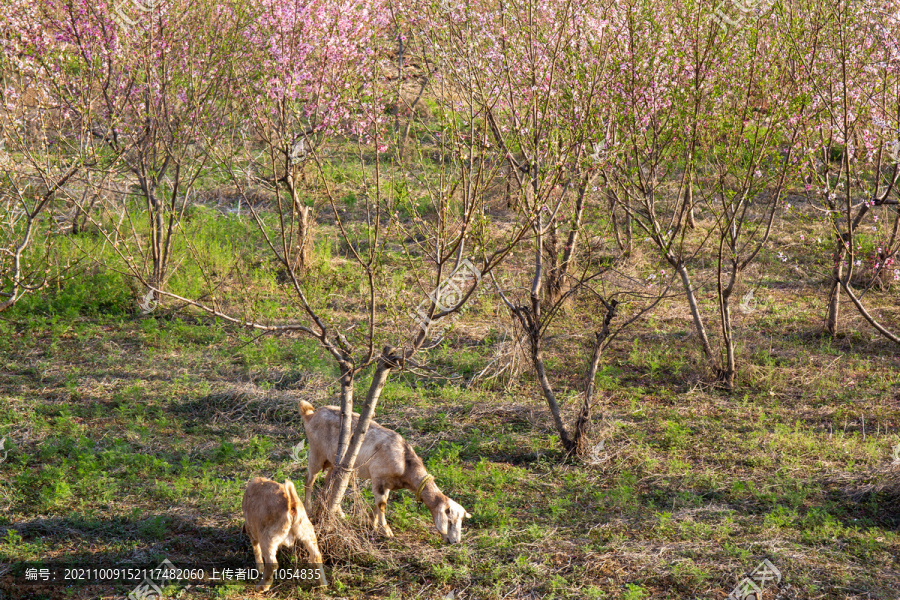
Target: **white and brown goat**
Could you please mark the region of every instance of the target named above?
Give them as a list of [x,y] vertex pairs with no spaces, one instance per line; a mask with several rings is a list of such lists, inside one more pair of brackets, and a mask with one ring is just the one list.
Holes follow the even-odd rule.
[[[472,517],[463,507],[442,493],[411,446],[396,432],[371,421],[368,431],[356,460],[358,478],[363,480],[370,479],[376,504],[373,526],[376,531],[381,530],[387,537],[394,537],[384,515],[390,490],[405,489],[412,491],[430,510],[436,528],[446,543],[460,542],[462,530],[462,519]],[[305,493],[306,507],[310,508],[314,483],[319,472],[332,468],[340,432],[340,408],[333,406],[326,406],[317,410],[306,401],[300,401],[300,408],[308,440],[309,456],[309,467]],[[359,415],[354,412],[352,426],[355,430]]]
[[242,505],[245,522],[244,529],[250,538],[258,568],[263,574],[263,579],[256,587],[262,591],[269,590],[273,581],[273,573],[278,565],[276,555],[278,548],[283,545],[289,547],[297,540],[301,541],[308,553],[310,562],[318,564],[318,585],[327,585],[322,558],[317,542],[316,534],[292,482],[287,479],[283,485],[268,479],[257,477],[249,482],[244,494]]

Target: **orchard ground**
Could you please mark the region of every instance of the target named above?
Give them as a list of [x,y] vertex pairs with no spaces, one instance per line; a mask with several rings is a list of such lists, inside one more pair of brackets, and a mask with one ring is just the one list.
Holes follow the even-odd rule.
[[[387,514],[396,539],[368,535],[365,486],[348,498],[344,545],[325,540],[333,587],[309,591],[282,579],[270,594],[280,598],[725,598],[764,565],[763,598],[896,600],[900,584],[900,360],[895,329],[900,320],[900,156],[900,11],[888,0],[795,1],[742,7],[702,2],[412,2],[321,0],[166,0],[151,7],[85,0],[9,0],[0,17],[0,515],[0,596],[17,598],[148,598],[135,587],[23,587],[11,581],[7,563],[42,559],[207,566],[251,559],[239,509],[244,482],[258,475],[305,480],[299,402],[333,403],[341,380],[378,405],[376,419],[402,433],[417,449],[442,489],[472,513],[460,545],[442,546],[425,509],[407,492],[394,493]],[[438,342],[426,346],[410,313],[436,289],[463,258],[489,273]],[[167,596],[245,598],[252,589],[217,587],[166,590]],[[595,406],[587,446],[574,425],[583,393]],[[612,300],[621,301],[611,327],[632,326],[603,338]],[[382,398],[378,376],[395,363]],[[852,288],[862,298],[860,311],[846,302]],[[267,327],[295,328],[281,336],[260,333]],[[589,355],[601,366],[585,383]]]
[[[895,495],[859,493],[875,472],[889,467],[900,439],[900,356],[845,305],[841,336],[822,336],[827,245],[795,245],[784,231],[803,229],[811,241],[821,235],[796,203],[786,214],[740,296],[737,324],[740,362],[738,391],[729,395],[712,384],[697,347],[684,297],[673,297],[621,335],[602,359],[592,433],[595,450],[586,462],[563,457],[544,401],[528,367],[510,376],[514,331],[499,299],[486,294],[458,320],[443,342],[423,356],[432,370],[396,373],[390,379],[375,417],[411,442],[443,490],[473,513],[459,545],[442,546],[427,511],[409,492],[394,492],[387,511],[396,539],[372,538],[379,554],[331,557],[332,587],[311,592],[277,581],[272,598],[723,598],[766,558],[782,573],[781,584],[769,583],[763,597],[895,599],[900,581],[900,503]],[[170,561],[212,565],[235,553],[252,562],[248,539],[242,534],[240,504],[244,483],[256,475],[293,480],[302,494],[306,465],[296,447],[305,438],[297,407],[300,398],[319,406],[332,401],[337,385],[332,364],[313,342],[296,335],[247,334],[168,302],[143,315],[125,278],[98,266],[82,278],[27,298],[0,319],[0,437],[5,437],[5,459],[0,465],[0,555],[4,562],[42,559]],[[560,386],[566,419],[574,418],[591,333],[600,312],[583,296],[552,330],[547,362]],[[312,279],[350,311],[359,284],[340,269],[347,249],[329,241],[332,224],[319,220]],[[132,590],[109,587],[3,588],[2,598],[115,598]],[[274,316],[289,320],[290,297],[278,298],[277,273],[259,265],[248,295],[266,296]],[[206,235],[224,244],[249,226],[241,215],[215,216],[197,207]],[[182,598],[248,597],[251,588],[207,587],[178,592]],[[900,322],[895,292],[869,292],[885,322]],[[637,276],[660,271],[637,250],[628,267]],[[714,289],[706,285],[700,295],[707,315],[715,311]],[[350,527],[365,533],[365,515],[350,511]],[[354,506],[366,507],[372,495],[363,483]],[[283,565],[300,565],[304,557],[281,553]]]

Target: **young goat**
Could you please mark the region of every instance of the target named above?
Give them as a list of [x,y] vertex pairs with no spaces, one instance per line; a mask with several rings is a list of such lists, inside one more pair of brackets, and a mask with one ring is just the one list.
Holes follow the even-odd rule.
[[[462,528],[462,519],[472,517],[464,508],[441,492],[411,446],[396,432],[371,421],[368,431],[356,460],[358,478],[371,480],[376,506],[373,526],[376,531],[381,530],[388,537],[394,536],[386,521],[385,510],[390,490],[407,489],[415,493],[417,500],[424,502],[431,512],[435,526],[445,542],[456,543],[460,541]],[[336,452],[340,428],[340,408],[333,406],[326,406],[317,410],[306,401],[300,401],[300,407],[308,440],[309,454],[309,466],[305,492],[306,507],[311,507],[312,490],[318,473],[324,469],[331,469]],[[356,427],[359,415],[354,412],[352,427]]]
[[245,530],[251,541],[258,569],[263,572],[263,579],[256,587],[262,591],[267,591],[271,586],[274,578],[273,572],[278,566],[276,555],[278,548],[283,545],[289,547],[296,540],[300,540],[308,552],[311,562],[319,564],[318,585],[327,585],[321,554],[319,550],[314,529],[309,519],[292,482],[288,480],[282,485],[274,481],[258,477],[248,483],[242,502],[242,508],[245,520]]

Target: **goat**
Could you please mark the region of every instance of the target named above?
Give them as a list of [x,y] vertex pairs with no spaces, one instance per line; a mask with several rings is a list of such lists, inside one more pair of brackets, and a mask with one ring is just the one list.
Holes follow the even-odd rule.
[[[417,500],[423,502],[431,512],[435,526],[446,543],[460,542],[462,530],[462,519],[472,517],[463,507],[442,493],[411,446],[396,432],[371,421],[368,431],[356,460],[357,472],[360,479],[371,479],[376,508],[372,527],[390,537],[394,535],[385,518],[385,509],[390,490],[405,489],[415,492]],[[332,469],[340,431],[340,408],[333,406],[326,406],[317,410],[306,401],[300,401],[300,408],[308,440],[309,454],[309,466],[305,492],[306,507],[311,509],[311,500],[314,483],[320,471]],[[353,413],[352,427],[356,427],[360,415]]]
[[312,562],[318,565],[318,585],[327,585],[321,554],[318,547],[315,531],[300,500],[292,482],[287,479],[283,485],[271,480],[257,477],[249,481],[243,497],[242,508],[245,521],[244,529],[250,538],[258,568],[263,574],[263,580],[255,587],[264,592],[270,588],[274,578],[274,571],[278,565],[276,555],[278,548],[283,545],[289,547],[296,540],[300,540],[306,549]]

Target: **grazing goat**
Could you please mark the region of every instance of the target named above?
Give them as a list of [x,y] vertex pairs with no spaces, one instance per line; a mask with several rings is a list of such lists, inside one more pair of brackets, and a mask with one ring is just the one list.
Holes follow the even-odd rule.
[[[445,542],[456,543],[460,541],[462,529],[462,519],[472,517],[463,507],[442,493],[411,446],[396,432],[371,421],[368,431],[356,460],[357,472],[360,479],[371,479],[376,506],[373,527],[376,531],[381,530],[388,537],[394,536],[385,519],[385,507],[391,490],[406,489],[415,492],[417,500],[424,502],[431,512],[435,526]],[[300,407],[308,440],[309,454],[309,466],[305,492],[306,507],[311,508],[312,490],[318,473],[323,470],[331,469],[336,452],[340,429],[340,408],[333,406],[326,406],[317,410],[306,401],[300,401]],[[354,412],[352,426],[356,427],[359,415]]]
[[258,569],[263,572],[263,579],[256,587],[262,591],[267,591],[271,586],[274,578],[273,572],[278,566],[276,555],[278,548],[283,545],[289,547],[296,540],[300,540],[308,552],[311,562],[318,565],[318,585],[327,585],[321,554],[319,550],[314,529],[300,500],[292,482],[287,479],[283,485],[271,480],[258,477],[248,483],[242,502],[242,508],[245,520],[244,528],[251,541]]

